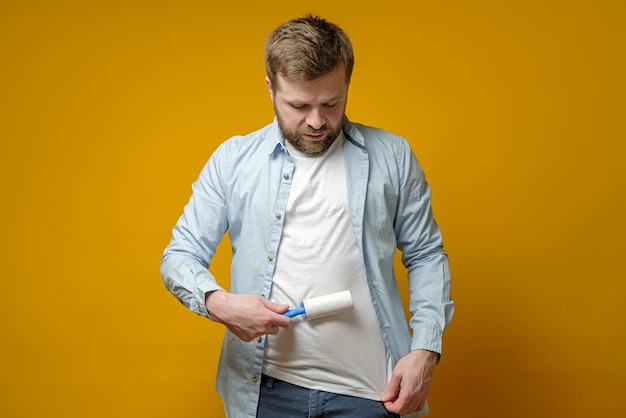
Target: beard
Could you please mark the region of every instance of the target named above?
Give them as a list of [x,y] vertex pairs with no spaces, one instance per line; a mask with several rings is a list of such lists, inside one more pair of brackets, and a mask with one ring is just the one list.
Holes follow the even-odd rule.
[[[283,137],[289,143],[297,150],[305,154],[313,155],[322,153],[328,149],[340,135],[343,126],[340,126],[334,130],[326,128],[317,130],[309,128],[293,130],[290,130],[285,127],[280,116],[276,113],[279,127]],[[302,136],[306,134],[314,134],[312,135],[327,134],[322,140],[316,141],[309,140]]]

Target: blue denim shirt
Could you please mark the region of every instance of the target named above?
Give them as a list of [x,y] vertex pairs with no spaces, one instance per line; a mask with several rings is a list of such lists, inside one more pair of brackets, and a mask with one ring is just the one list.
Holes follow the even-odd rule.
[[[440,353],[443,333],[453,314],[453,303],[450,298],[450,277],[447,256],[443,249],[442,237],[432,214],[429,188],[423,172],[406,140],[382,130],[353,123],[344,117],[344,153],[351,219],[357,243],[363,255],[369,289],[383,340],[394,364],[411,350],[424,349]],[[227,231],[232,246],[231,283],[232,293],[269,295],[294,169],[294,163],[286,149],[276,120],[271,124],[247,136],[236,136],[221,144],[209,160],[192,187],[193,195],[173,230],[173,237],[162,257],[161,272],[165,285],[183,304],[196,313],[209,317],[205,304],[205,293],[223,289],[209,270],[217,245]],[[262,369],[265,338],[244,342],[226,330],[218,371],[217,388],[224,402],[227,416],[236,418],[256,416]],[[394,255],[397,247],[402,253],[402,261],[408,270],[410,305],[409,331],[394,272]]]

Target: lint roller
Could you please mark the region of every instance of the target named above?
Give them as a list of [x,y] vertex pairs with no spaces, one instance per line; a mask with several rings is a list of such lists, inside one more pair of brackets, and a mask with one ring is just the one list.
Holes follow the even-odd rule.
[[352,309],[352,300],[350,290],[344,291],[327,295],[303,300],[302,307],[288,310],[283,314],[290,318],[304,314],[307,320],[311,320],[348,311]]

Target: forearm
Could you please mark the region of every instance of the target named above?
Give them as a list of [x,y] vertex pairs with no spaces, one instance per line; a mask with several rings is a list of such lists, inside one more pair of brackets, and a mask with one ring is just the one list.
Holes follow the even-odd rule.
[[168,290],[185,306],[192,311],[200,315],[207,317],[209,316],[205,303],[206,294],[218,290],[223,290],[217,283],[215,279],[203,264],[192,257],[182,253],[169,253],[166,251],[161,262],[161,273],[163,281]]
[[454,308],[454,304],[450,297],[450,275],[447,254],[440,248],[435,250],[420,263],[409,270],[410,311],[411,313],[410,326],[413,331],[411,350],[422,349],[441,353],[443,333],[452,318]]

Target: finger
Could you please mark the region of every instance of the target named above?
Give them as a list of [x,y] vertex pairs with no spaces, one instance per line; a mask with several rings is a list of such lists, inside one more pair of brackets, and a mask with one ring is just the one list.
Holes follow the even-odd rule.
[[402,415],[408,412],[410,412],[408,407],[408,400],[404,397],[402,393],[400,392],[395,399],[388,401],[383,403],[386,409],[390,412],[397,414]]
[[272,325],[270,328],[270,330],[269,334],[275,335],[279,333],[280,329],[280,327],[276,325]]
[[263,305],[277,315],[272,316],[271,321],[272,325],[277,325],[275,326],[286,328],[291,324],[291,318],[285,316],[282,314],[289,309],[289,305],[278,304],[267,300],[263,300]]
[[383,402],[383,404],[386,410],[394,414],[400,414],[401,412],[400,407],[401,406],[397,405],[396,401],[390,401],[388,402]]
[[398,398],[398,396],[400,389],[400,378],[392,375],[392,377],[389,384],[382,394],[381,393],[380,399],[382,402],[386,402],[393,401]]

